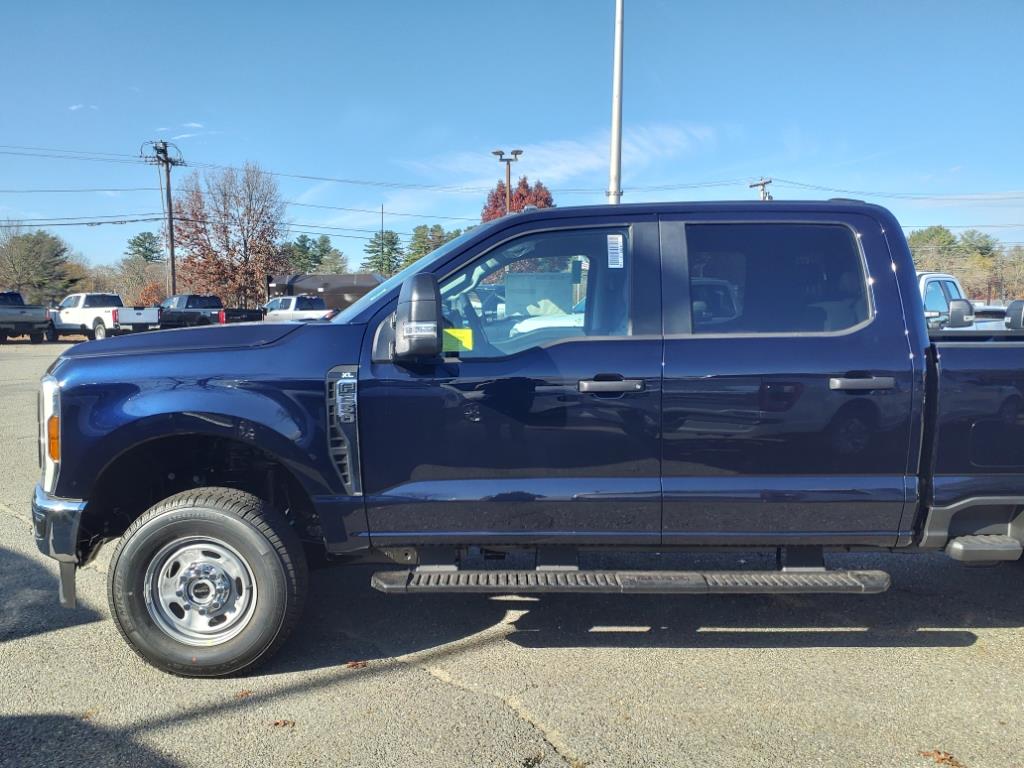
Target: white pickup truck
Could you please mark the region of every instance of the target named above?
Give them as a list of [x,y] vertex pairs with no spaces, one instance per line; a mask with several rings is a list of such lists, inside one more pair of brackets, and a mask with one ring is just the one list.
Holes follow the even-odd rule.
[[109,336],[136,331],[145,331],[159,326],[160,310],[156,307],[125,307],[119,295],[106,293],[76,293],[66,297],[56,309],[50,310],[51,327],[48,332],[50,340],[55,341],[62,335],[84,335],[91,339],[103,339]]
[[264,305],[266,312],[265,321],[291,321],[314,320],[324,317],[329,310],[323,298],[319,296],[304,295],[285,296],[272,299]]

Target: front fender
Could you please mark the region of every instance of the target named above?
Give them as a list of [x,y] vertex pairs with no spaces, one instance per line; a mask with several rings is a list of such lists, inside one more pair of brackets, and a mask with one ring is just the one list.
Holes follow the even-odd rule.
[[249,443],[274,456],[286,466],[311,497],[340,492],[340,481],[326,451],[324,382],[316,381],[246,378],[219,376],[199,379],[151,378],[140,384],[126,383],[81,384],[69,387],[62,392],[62,459],[56,494],[66,498],[88,499],[98,478],[109,465],[129,450],[150,441],[178,435],[206,435]]

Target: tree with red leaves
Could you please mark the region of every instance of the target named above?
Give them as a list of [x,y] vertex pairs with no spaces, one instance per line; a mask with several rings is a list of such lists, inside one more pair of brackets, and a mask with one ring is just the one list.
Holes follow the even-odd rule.
[[278,244],[285,207],[273,177],[254,164],[248,163],[239,171],[228,169],[207,175],[202,183],[196,173],[187,179],[174,202],[175,238],[184,254],[179,273],[181,281],[193,292],[219,295],[229,306],[249,307],[258,306],[266,300],[266,276],[284,271],[287,263]]
[[[526,206],[531,205],[540,208],[555,207],[551,192],[541,181],[537,181],[531,186],[526,176],[522,176],[512,191],[510,212],[519,212]],[[505,182],[499,181],[496,187],[489,192],[488,196],[481,215],[482,222],[486,222],[505,215],[506,191]]]

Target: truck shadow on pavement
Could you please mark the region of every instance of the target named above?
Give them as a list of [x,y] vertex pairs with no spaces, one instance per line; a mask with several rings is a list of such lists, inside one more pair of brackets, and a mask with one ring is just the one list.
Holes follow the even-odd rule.
[[94,610],[81,606],[76,610],[66,610],[58,604],[58,584],[56,574],[56,563],[51,569],[0,545],[0,643],[97,621],[102,617]]
[[144,746],[120,731],[107,729],[91,723],[84,717],[74,717],[57,714],[0,716],[0,743],[5,744],[0,757],[0,765],[13,767],[86,765],[92,768],[176,768],[179,764]]
[[[993,568],[966,568],[940,555],[857,555],[830,556],[829,566],[890,571],[894,587],[882,595],[750,595],[720,596],[547,594],[513,598],[471,594],[387,596],[369,588],[372,567],[326,570],[314,574],[306,621],[267,671],[279,672],[330,667],[352,661],[379,659],[425,652],[506,623],[499,639],[527,648],[592,647],[645,648],[779,648],[966,647],[977,641],[976,629],[1024,627],[1024,610],[1018,597],[1024,584],[1024,564],[1008,564]],[[736,568],[737,557],[703,555],[662,567]],[[745,567],[765,567],[765,557],[745,555]]]

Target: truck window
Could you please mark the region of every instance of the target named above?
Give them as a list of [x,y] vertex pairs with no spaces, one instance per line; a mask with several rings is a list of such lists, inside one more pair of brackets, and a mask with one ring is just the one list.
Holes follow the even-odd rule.
[[298,297],[296,300],[296,309],[300,311],[307,310],[326,310],[326,305],[324,299],[321,297]]
[[9,292],[0,293],[0,306],[24,306],[23,299],[19,293]]
[[962,299],[963,297],[956,282],[949,280],[943,281],[950,300],[957,299]]
[[690,276],[692,328],[694,333],[723,334],[825,333],[847,330],[870,319],[870,301],[861,253],[852,230],[840,225],[731,223],[686,225],[686,234]]
[[85,296],[83,308],[119,308],[124,306],[120,296],[111,294],[89,294]]
[[219,297],[213,296],[192,295],[187,298],[187,308],[200,309],[220,309],[224,307]]
[[567,338],[591,336],[621,336],[630,334],[629,279],[631,257],[627,230],[618,228],[598,228],[528,234],[491,250],[440,283],[445,323],[444,340],[446,352],[457,352],[461,358],[504,356]]
[[948,312],[948,303],[939,280],[932,280],[927,283],[924,300],[925,311],[929,311],[938,312],[944,314]]
[[63,309],[73,308],[76,307],[80,297],[77,295],[67,296],[60,304],[58,308]]

